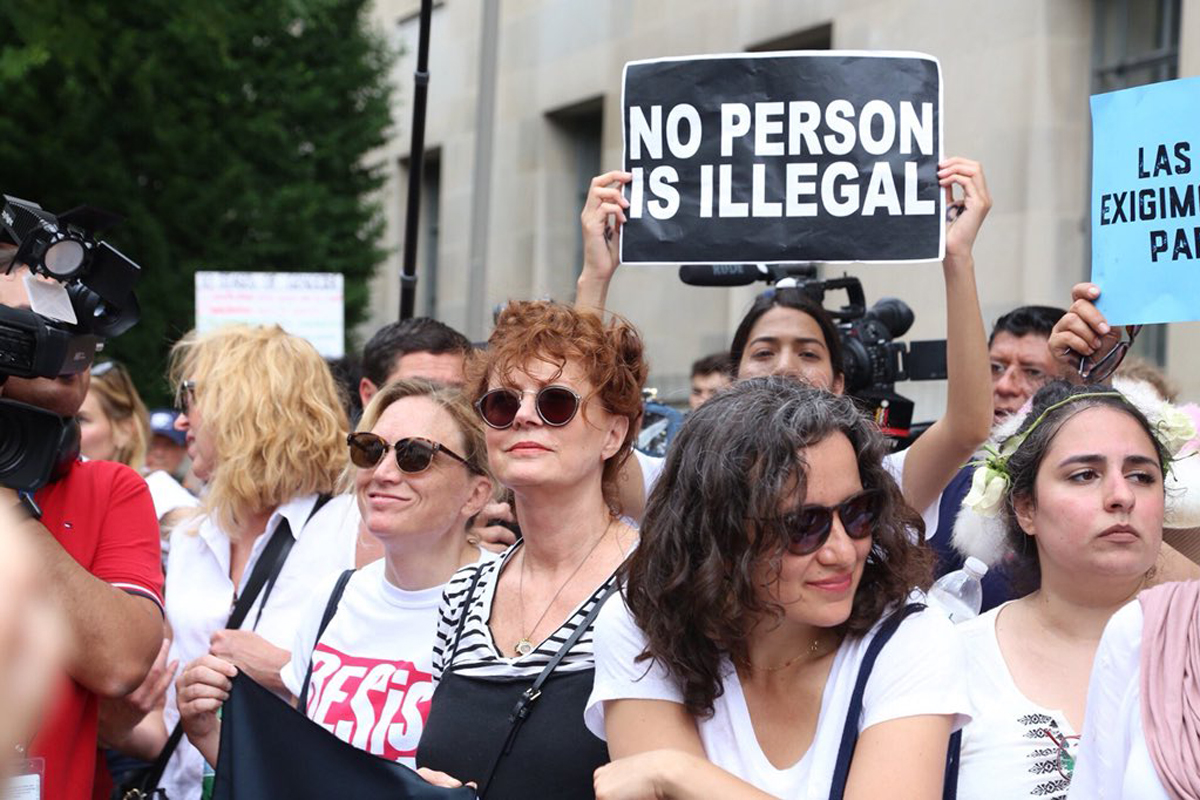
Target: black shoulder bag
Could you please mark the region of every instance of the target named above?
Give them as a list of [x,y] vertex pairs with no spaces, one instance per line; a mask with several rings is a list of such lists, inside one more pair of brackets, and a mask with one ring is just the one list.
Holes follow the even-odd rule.
[[[282,518],[264,549],[249,578],[242,594],[238,597],[225,626],[226,629],[239,629],[260,593],[264,595],[254,622],[257,626],[281,570],[295,541],[286,518]],[[184,735],[180,721],[175,727],[160,753],[149,766],[138,771],[113,789],[111,800],[171,800],[159,785],[168,763]],[[322,494],[317,499],[305,522],[305,526],[332,497]]]
[[[925,608],[924,604],[910,603],[891,615],[882,625],[868,647],[861,663],[849,706],[840,744],[829,796],[830,800],[842,800],[844,793],[859,733],[858,726],[866,684],[879,653],[906,617]],[[959,758],[961,743],[961,731],[957,731],[950,736],[943,789],[943,800],[956,800]]]
[[[591,627],[604,604],[618,587],[619,581],[613,580],[606,590],[600,595],[588,613],[534,680],[532,684],[523,691],[508,716],[509,729],[503,745],[495,756],[485,778],[479,785],[478,796],[483,799],[501,761],[511,750],[522,725],[534,709],[534,705],[542,694],[542,687],[565,656]],[[469,596],[468,604],[464,604],[464,621],[469,610]]]

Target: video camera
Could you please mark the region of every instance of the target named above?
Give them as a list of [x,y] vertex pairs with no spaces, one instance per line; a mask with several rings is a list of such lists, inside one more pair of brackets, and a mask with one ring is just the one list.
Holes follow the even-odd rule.
[[899,298],[882,298],[868,310],[861,281],[848,275],[819,281],[814,264],[730,264],[725,265],[682,265],[679,271],[680,279],[689,285],[706,286],[740,286],[762,281],[772,284],[775,290],[794,288],[823,308],[826,292],[833,290],[845,290],[848,303],[836,309],[825,308],[838,327],[843,355],[843,370],[846,394],[856,399],[873,417],[883,432],[901,444],[909,443],[930,424],[912,425],[913,402],[894,391],[894,383],[907,380],[944,380],[947,374],[945,340],[914,341],[907,344],[896,340],[909,330],[914,320],[912,309]]
[[[31,297],[31,310],[0,305],[0,383],[12,376],[22,378],[49,378],[77,374],[89,368],[105,339],[125,332],[140,319],[140,310],[133,289],[141,267],[95,235],[120,221],[119,217],[83,206],[59,215],[50,214],[35,203],[6,195],[0,215],[0,240],[17,247],[0,265],[0,270],[10,272],[16,263],[28,266],[32,274],[52,278],[53,282],[38,282],[37,297]],[[49,411],[10,400],[0,399],[0,484],[31,492],[51,481],[57,465],[74,458],[78,451],[78,428],[74,418],[63,418]]]

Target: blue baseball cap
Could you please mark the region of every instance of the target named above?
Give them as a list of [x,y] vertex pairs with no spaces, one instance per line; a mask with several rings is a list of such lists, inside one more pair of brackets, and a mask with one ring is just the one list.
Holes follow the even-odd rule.
[[153,434],[166,436],[179,446],[184,446],[186,442],[186,432],[178,430],[173,426],[180,413],[172,409],[161,408],[150,411],[150,426]]

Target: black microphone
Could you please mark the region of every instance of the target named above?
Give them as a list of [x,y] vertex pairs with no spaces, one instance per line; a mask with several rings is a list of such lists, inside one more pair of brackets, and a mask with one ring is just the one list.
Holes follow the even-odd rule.
[[679,266],[679,277],[683,283],[696,286],[743,286],[752,284],[758,281],[769,281],[771,276],[767,266],[760,264],[687,264]]

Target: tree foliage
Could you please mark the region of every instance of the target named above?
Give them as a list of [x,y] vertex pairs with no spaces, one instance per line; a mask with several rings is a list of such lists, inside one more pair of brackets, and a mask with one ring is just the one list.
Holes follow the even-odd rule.
[[379,210],[370,199],[383,180],[377,170],[364,166],[364,155],[383,143],[390,116],[389,53],[385,42],[365,23],[366,0],[144,0],[128,3],[97,0],[8,0],[0,6],[0,92],[7,110],[0,117],[0,189],[58,212],[84,203],[122,214],[126,221],[104,237],[144,268],[138,288],[143,318],[136,328],[107,344],[108,353],[128,364],[150,400],[161,402],[167,396],[162,374],[169,345],[194,324],[193,276],[197,269],[343,272],[348,328],[363,318],[369,277],[383,256]]

